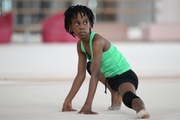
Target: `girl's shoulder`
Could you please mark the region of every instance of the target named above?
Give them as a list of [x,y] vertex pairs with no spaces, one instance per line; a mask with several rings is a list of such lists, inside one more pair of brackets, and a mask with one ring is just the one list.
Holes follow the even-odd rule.
[[81,40],[78,40],[77,43],[76,47],[78,47],[76,48],[80,50],[82,46],[82,44]]
[[106,43],[110,44],[110,42],[105,38],[101,35],[97,33],[94,35],[93,43],[94,42],[99,42],[105,44]]
[[77,42],[77,46],[80,46],[81,42],[81,40],[78,40]]
[[94,36],[93,40],[104,40],[104,39],[100,34],[96,33]]

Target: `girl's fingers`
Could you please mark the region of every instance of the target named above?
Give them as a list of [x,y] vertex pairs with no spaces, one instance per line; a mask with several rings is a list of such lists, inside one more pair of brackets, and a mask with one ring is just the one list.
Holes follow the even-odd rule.
[[97,114],[99,113],[93,111],[87,112],[85,112],[79,111],[78,114]]

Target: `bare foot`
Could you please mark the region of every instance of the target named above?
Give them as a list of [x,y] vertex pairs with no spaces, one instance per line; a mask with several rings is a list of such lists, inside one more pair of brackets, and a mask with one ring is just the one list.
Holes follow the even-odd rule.
[[108,110],[119,110],[121,106],[122,100],[122,98],[118,92],[119,91],[116,91],[111,94],[111,98],[112,102],[110,108],[109,106]]

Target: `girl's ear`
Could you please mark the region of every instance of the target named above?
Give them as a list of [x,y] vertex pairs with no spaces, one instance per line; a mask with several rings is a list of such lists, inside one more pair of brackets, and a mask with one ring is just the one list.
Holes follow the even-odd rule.
[[93,24],[90,24],[90,29],[93,28]]
[[69,32],[73,32],[72,27],[73,26],[69,25]]

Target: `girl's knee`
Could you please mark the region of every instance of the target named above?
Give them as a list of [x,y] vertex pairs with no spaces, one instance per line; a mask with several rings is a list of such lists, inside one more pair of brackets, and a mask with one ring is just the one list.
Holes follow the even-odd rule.
[[135,98],[139,98],[137,95],[130,91],[128,91],[124,93],[123,98],[123,102],[128,108],[132,108],[132,100]]

